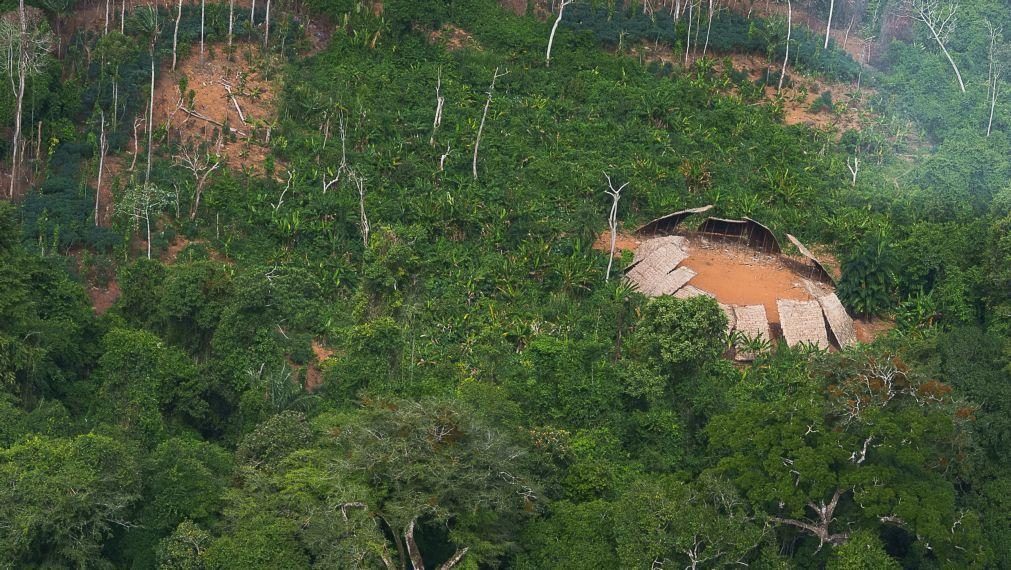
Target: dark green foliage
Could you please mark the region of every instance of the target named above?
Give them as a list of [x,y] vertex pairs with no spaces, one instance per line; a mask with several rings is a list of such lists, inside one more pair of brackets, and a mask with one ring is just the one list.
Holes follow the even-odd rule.
[[884,236],[868,236],[855,249],[854,253],[847,259],[842,268],[843,274],[838,286],[838,295],[845,305],[858,314],[864,316],[872,316],[880,313],[890,306],[894,289],[894,273],[897,268],[890,244]]

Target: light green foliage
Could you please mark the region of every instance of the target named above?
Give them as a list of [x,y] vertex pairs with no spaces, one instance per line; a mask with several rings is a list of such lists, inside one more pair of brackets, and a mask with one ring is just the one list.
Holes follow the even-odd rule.
[[103,543],[115,529],[130,523],[130,509],[140,495],[140,474],[135,458],[136,450],[107,436],[84,435],[71,438],[53,438],[36,436],[0,451],[0,519],[5,527],[0,536],[0,561],[15,568],[38,564],[60,566],[84,566],[100,563]]
[[763,523],[755,520],[748,512],[746,505],[729,482],[703,475],[698,481],[689,484],[666,478],[638,481],[613,504],[620,565],[627,568],[648,568],[656,561],[686,566],[717,567],[741,563],[760,542],[763,535]]
[[902,566],[885,552],[880,540],[873,534],[867,531],[857,531],[850,537],[848,543],[834,549],[827,565],[828,570],[898,570]]

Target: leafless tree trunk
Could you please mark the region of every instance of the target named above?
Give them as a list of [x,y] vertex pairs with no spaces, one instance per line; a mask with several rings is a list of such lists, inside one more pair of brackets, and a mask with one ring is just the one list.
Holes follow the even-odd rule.
[[405,532],[405,541],[410,560],[414,570],[423,570],[425,567],[414,537],[414,531],[416,524],[416,519],[412,519],[409,524]]
[[441,93],[441,68],[437,79],[436,94],[436,106],[432,132],[430,140],[430,145],[435,146],[435,135],[442,121],[443,111],[445,100]]
[[685,58],[685,66],[687,67],[689,63],[689,55],[691,43],[692,23],[692,19],[694,4],[695,0],[688,0],[687,4],[688,12],[688,25],[686,41]]
[[121,4],[121,21],[120,19],[121,31],[120,29],[121,34],[125,33],[125,12],[126,2],[127,1],[123,0]]
[[270,10],[271,0],[266,0],[265,14],[264,27],[265,25],[264,34],[264,49],[266,50],[269,45],[270,14]]
[[704,48],[702,53],[702,57],[705,58],[706,56],[711,31],[714,14],[714,0],[708,0],[708,16],[707,29],[705,39]]
[[177,16],[174,27],[172,54],[173,52],[172,70],[175,70],[177,65],[177,43],[179,27],[181,18],[182,0],[178,0]]
[[154,43],[150,50],[150,95],[149,102],[148,119],[146,127],[148,136],[147,153],[147,161],[145,175],[145,184],[149,184],[152,160],[154,120],[153,119],[153,111],[155,92],[155,64]]
[[834,12],[834,8],[835,0],[830,0],[829,11],[827,23],[825,36],[824,49],[828,49],[829,42],[831,30],[832,21]]
[[610,188],[605,192],[613,199],[608,221],[611,234],[610,245],[610,251],[607,269],[605,275],[605,282],[609,281],[609,277],[612,267],[617,234],[617,213],[621,192],[628,186],[628,182],[615,189],[614,185],[609,175],[605,172],[604,174]]
[[205,8],[206,0],[201,0],[201,9],[200,32],[200,58],[202,63],[204,57],[205,39]]
[[1004,71],[1004,64],[999,57],[999,45],[1002,34],[1002,29],[994,26],[987,20],[985,23],[987,27],[990,38],[990,43],[988,51],[989,66],[988,79],[988,96],[990,104],[990,110],[986,134],[987,138],[991,136],[996,103],[999,94],[1000,84]]
[[95,225],[99,226],[99,205],[101,193],[104,167],[104,160],[107,150],[107,141],[105,131],[105,126],[104,109],[100,113],[100,127],[99,150],[99,161],[96,188],[96,192],[94,216]]
[[194,220],[197,216],[203,190],[210,175],[221,166],[221,157],[217,155],[212,155],[199,145],[188,144],[182,147],[179,154],[175,158],[177,164],[190,172],[194,179],[195,186],[194,195],[194,201],[189,214],[190,220]]
[[499,74],[499,68],[496,68],[493,75],[493,79],[487,94],[487,98],[475,143],[473,156],[472,167],[473,179],[478,180],[478,173],[477,166],[479,149],[482,135],[489,109],[491,104],[495,86],[497,79],[507,74],[508,71]]
[[14,131],[12,141],[12,152],[11,175],[9,190],[10,197],[14,196],[19,169],[23,158],[22,124],[23,120],[23,106],[27,77],[41,71],[46,61],[46,56],[52,47],[53,36],[40,30],[37,19],[26,12],[24,0],[20,0],[16,23],[9,20],[0,20],[0,48],[5,52],[3,64],[10,79],[11,90],[15,101]]
[[228,33],[227,45],[230,49],[232,47],[233,39],[234,12],[234,0],[229,0],[229,10]]
[[776,93],[781,92],[785,77],[790,50],[790,43],[792,35],[792,0],[787,0],[788,8],[788,28],[786,42],[786,51]]
[[[365,202],[366,193],[365,186],[365,178],[353,172],[349,172],[349,178],[355,186],[359,194],[360,216],[360,223],[363,241],[364,245],[367,249],[370,235],[370,226],[366,211]],[[423,566],[418,567],[423,569]],[[413,522],[412,527],[413,530]]]
[[555,35],[563,16],[564,8],[575,0],[561,0],[559,4],[558,14],[550,32],[546,55],[546,66],[550,66],[551,53]]
[[852,186],[855,186],[857,182],[857,178],[859,170],[860,162],[859,156],[855,156],[851,159],[847,157],[847,166],[852,175]]
[[108,33],[110,17],[110,4],[111,0],[106,0],[105,7],[105,15],[104,28],[103,35],[107,35]]
[[849,540],[849,532],[837,533],[830,533],[830,527],[834,519],[834,512],[844,490],[837,488],[831,500],[827,505],[823,502],[817,505],[813,502],[808,503],[808,507],[814,511],[818,517],[817,521],[808,521],[770,517],[773,522],[789,525],[811,533],[820,540],[819,550],[826,542],[833,545],[841,545]]
[[945,43],[957,20],[958,3],[942,3],[938,0],[912,0],[913,16],[928,27],[934,40],[939,46],[955,72],[962,92],[966,92],[964,83],[958,67],[946,47]]

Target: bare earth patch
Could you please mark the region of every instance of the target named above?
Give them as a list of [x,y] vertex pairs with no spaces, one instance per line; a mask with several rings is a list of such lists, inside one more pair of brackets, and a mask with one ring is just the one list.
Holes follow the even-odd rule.
[[781,256],[762,253],[748,248],[700,238],[688,239],[688,257],[680,264],[694,270],[697,274],[688,284],[713,294],[723,304],[744,306],[761,304],[765,307],[770,323],[780,323],[777,300],[784,299],[807,301],[814,299],[803,283],[805,277],[787,264]]
[[317,340],[313,340],[311,345],[315,358],[314,362],[308,364],[305,385],[305,389],[309,392],[313,392],[323,385],[323,375],[319,365],[331,357],[334,353],[334,351],[323,345]]
[[[616,238],[615,247],[615,257],[619,257],[623,251],[628,251],[633,252],[639,247],[641,240],[634,235],[621,233],[619,232]],[[605,252],[610,252],[610,241],[611,237],[609,231],[605,231],[599,235],[592,245],[594,249]]]
[[439,44],[449,51],[455,51],[466,48],[480,50],[481,47],[471,34],[462,29],[451,24],[446,24],[429,34],[429,41],[434,44]]
[[91,286],[87,288],[87,293],[94,310],[97,315],[102,315],[108,311],[115,303],[121,295],[120,288],[117,281],[113,279],[104,287]]
[[[276,88],[257,68],[246,61],[261,61],[260,47],[237,43],[234,56],[230,62],[223,45],[208,45],[202,59],[196,46],[188,57],[179,60],[175,72],[165,68],[156,79],[154,117],[156,126],[166,126],[170,142],[188,144],[208,143],[210,152],[221,155],[227,165],[236,170],[248,170],[261,175],[264,171],[264,161],[269,153],[270,130],[274,122],[274,100]],[[186,93],[180,93],[180,81],[185,78]]]

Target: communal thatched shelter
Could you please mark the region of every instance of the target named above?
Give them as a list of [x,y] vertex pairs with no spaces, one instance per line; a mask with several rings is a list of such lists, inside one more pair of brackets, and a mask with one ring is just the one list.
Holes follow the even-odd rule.
[[812,274],[825,283],[834,284],[835,280],[827,269],[808,248],[807,248],[794,236],[790,234],[786,234],[787,239],[794,245],[804,258],[805,257],[812,265]]
[[[758,337],[771,342],[772,336],[766,311],[764,305],[750,305],[748,306],[734,306],[735,329],[750,338]],[[757,355],[743,350],[738,350],[735,358],[739,361],[747,361],[754,360]]]
[[626,277],[643,294],[651,297],[673,294],[695,277],[696,272],[686,267],[677,267],[688,256],[684,249],[686,239],[676,236],[669,236],[646,241],[636,252],[636,260],[626,273]]
[[711,298],[715,298],[715,295],[706,291],[700,289],[691,285],[686,285],[675,292],[674,297],[681,299],[686,299],[701,296],[707,296]]
[[835,293],[818,297],[818,302],[821,307],[830,330],[840,348],[846,348],[857,344],[857,339],[853,320],[849,315]]
[[723,239],[731,239],[743,242],[750,247],[769,253],[781,253],[781,246],[774,233],[766,226],[748,217],[738,220],[709,217],[699,226],[698,231],[703,234]]
[[813,344],[823,348],[830,347],[826,326],[821,306],[818,301],[802,301],[779,299],[777,304],[783,336],[789,346],[794,346],[801,343]]
[[637,230],[636,234],[640,236],[648,236],[665,235],[674,232],[683,221],[690,216],[704,213],[712,209],[713,205],[707,205],[701,207],[681,210],[653,220],[644,225]]

